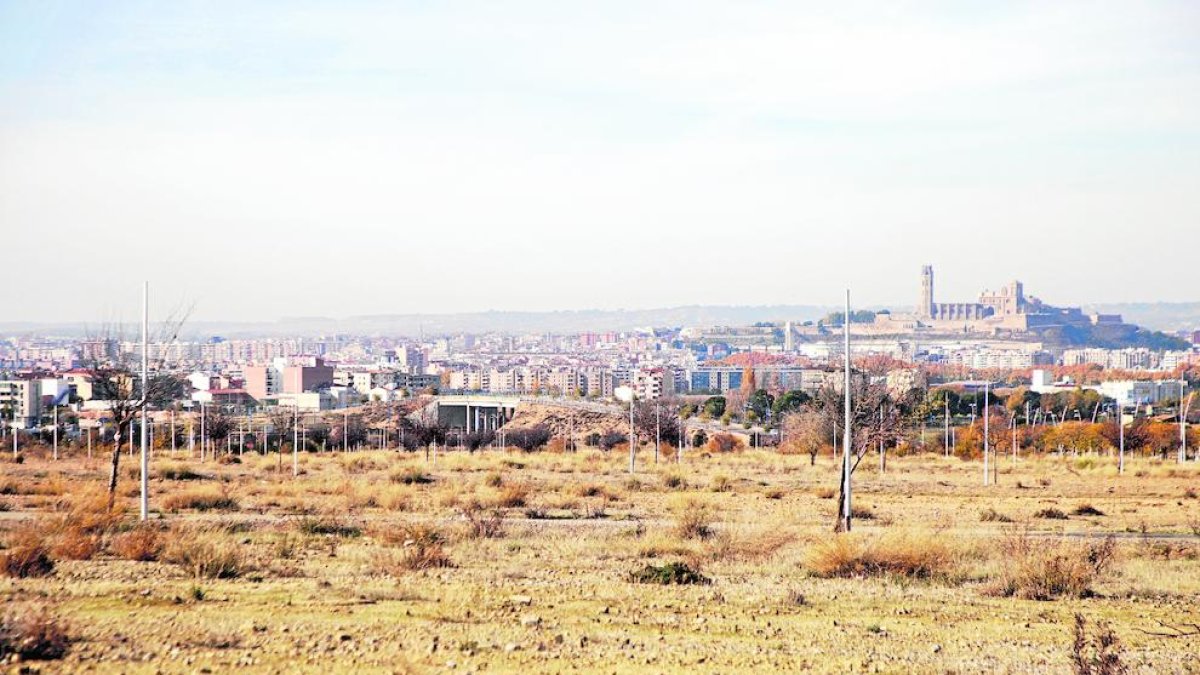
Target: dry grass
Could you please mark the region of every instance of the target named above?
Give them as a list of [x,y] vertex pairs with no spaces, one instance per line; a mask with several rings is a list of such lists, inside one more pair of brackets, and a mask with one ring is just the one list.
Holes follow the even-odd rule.
[[[45,607],[6,614],[0,621],[0,660],[14,655],[24,661],[53,660],[59,659],[66,654],[70,641],[66,628]],[[35,670],[17,669],[12,672],[38,672]]]
[[807,551],[804,561],[805,568],[812,574],[819,577],[859,577],[896,576],[924,579],[949,577],[954,571],[955,551],[947,543],[944,535],[921,532],[900,532],[878,537],[870,538],[854,533],[834,535],[812,545]]
[[408,524],[383,536],[390,543],[399,543],[402,547],[400,551],[389,549],[376,552],[371,560],[372,568],[375,572],[391,576],[399,576],[404,572],[453,567],[453,563],[444,549],[446,538],[436,527],[422,524]]
[[989,588],[991,594],[1037,600],[1050,600],[1062,597],[1082,598],[1094,595],[1093,586],[1114,566],[1116,549],[1114,540],[1110,537],[1101,542],[1074,542],[1030,536],[1028,532],[1013,533],[1001,541],[999,548],[999,569]]
[[10,535],[6,550],[0,552],[0,569],[7,577],[24,578],[49,576],[54,570],[54,563],[51,557],[46,532],[37,524],[30,524],[16,530]]
[[675,534],[682,539],[697,539],[702,540],[710,538],[714,533],[712,525],[714,518],[714,511],[710,503],[691,498],[678,500],[672,507],[676,515],[676,520],[674,530]]
[[127,532],[116,535],[112,540],[109,547],[112,552],[119,557],[126,560],[145,562],[154,561],[158,559],[163,547],[162,537],[160,529],[155,526],[142,523]]
[[197,578],[221,579],[236,578],[245,572],[249,567],[243,547],[223,529],[212,527],[185,527],[172,529],[164,535],[164,542],[162,552],[162,560],[182,567]]
[[206,487],[167,494],[161,501],[162,509],[169,511],[178,511],[188,509],[199,511],[236,511],[239,507],[237,500],[232,497],[223,489],[212,487]]

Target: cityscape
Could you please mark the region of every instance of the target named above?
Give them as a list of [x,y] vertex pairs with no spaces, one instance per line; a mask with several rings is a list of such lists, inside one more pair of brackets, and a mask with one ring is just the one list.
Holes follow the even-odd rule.
[[0,296],[0,670],[17,673],[550,672],[1193,673],[1200,664],[1200,301],[1192,278],[1198,231],[1200,11],[1188,4],[983,6],[722,4],[375,3],[0,3],[0,217],[6,273]]

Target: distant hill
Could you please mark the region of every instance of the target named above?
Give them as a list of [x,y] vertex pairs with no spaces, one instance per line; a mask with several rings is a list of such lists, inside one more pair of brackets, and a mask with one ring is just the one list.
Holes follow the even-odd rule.
[[1200,329],[1200,302],[1181,302],[1177,303],[1118,303],[1085,305],[1085,311],[1096,311],[1102,313],[1121,314],[1126,322],[1152,329],[1168,332],[1183,330],[1190,331]]

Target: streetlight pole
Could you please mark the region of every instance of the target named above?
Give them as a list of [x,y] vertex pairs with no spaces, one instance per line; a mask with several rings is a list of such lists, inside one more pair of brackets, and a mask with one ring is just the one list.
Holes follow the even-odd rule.
[[850,455],[852,431],[851,426],[851,370],[850,333],[849,329],[850,319],[850,290],[846,289],[843,325],[845,354],[844,361],[844,422],[842,444],[843,442],[843,485],[844,501],[843,505],[844,531],[850,532],[852,524],[851,472],[852,468]]
[[298,413],[299,407],[297,399],[294,406],[293,431],[293,478],[298,477],[299,423]]
[[636,435],[634,423],[634,408],[635,396],[631,385],[630,402],[630,408],[629,427],[630,431],[629,446],[630,450],[629,461],[629,471],[631,474],[635,472],[636,456]]
[[661,405],[656,401],[656,429],[655,452],[655,464],[657,464],[659,460],[661,437]]
[[990,401],[990,382],[985,382],[985,400],[983,409],[984,427],[983,459],[984,477],[983,484],[988,487],[989,483],[989,414],[988,409]]
[[1119,429],[1119,443],[1118,466],[1118,471],[1119,475],[1123,475],[1124,469],[1125,445],[1124,431],[1123,404],[1117,401],[1117,422]]
[[148,478],[149,466],[148,433],[148,414],[149,402],[148,379],[148,282],[144,282],[143,291],[141,387],[142,401],[141,412],[140,465],[140,519],[144,522],[148,517]]

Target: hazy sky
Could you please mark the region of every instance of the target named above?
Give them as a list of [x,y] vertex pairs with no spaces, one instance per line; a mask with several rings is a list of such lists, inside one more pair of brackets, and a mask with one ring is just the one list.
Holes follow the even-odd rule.
[[847,282],[862,303],[914,304],[921,264],[935,264],[941,300],[964,300],[1017,276],[1046,301],[1200,300],[1195,266],[1200,246],[1200,6],[1195,2],[648,2],[62,2],[0,2],[0,270],[0,312],[5,320],[92,320],[134,315],[143,278],[150,279],[158,306],[194,300],[197,319],[272,319],[280,316],[722,304],[837,303]]

